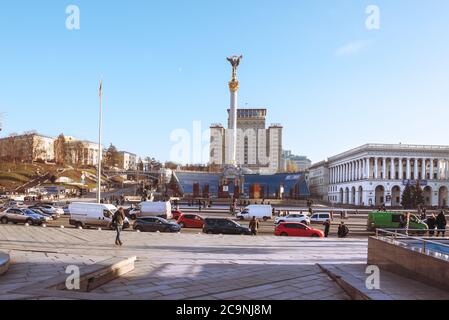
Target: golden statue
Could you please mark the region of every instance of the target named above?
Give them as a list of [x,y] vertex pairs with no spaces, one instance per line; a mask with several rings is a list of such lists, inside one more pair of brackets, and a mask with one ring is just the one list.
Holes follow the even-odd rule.
[[240,63],[243,58],[243,55],[239,55],[241,56],[232,56],[227,58],[227,60],[231,63],[232,67],[232,79],[230,83],[229,84],[230,89],[233,91],[237,91],[239,86],[239,82],[237,80],[237,69]]

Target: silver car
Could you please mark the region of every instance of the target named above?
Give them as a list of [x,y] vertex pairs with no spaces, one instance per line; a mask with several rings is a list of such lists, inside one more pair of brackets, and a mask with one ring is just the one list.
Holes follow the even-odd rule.
[[11,222],[15,224],[20,223],[27,223],[30,225],[41,225],[46,222],[44,217],[26,208],[10,208],[0,213],[0,222],[3,224],[7,224]]

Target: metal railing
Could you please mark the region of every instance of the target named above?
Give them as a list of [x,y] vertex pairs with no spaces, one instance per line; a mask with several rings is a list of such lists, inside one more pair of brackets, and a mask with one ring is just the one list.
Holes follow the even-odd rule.
[[[418,236],[410,236],[409,233],[421,233],[426,234],[433,231],[436,233],[439,232],[447,232],[447,229],[422,230],[424,229],[376,229],[376,238],[383,238],[388,240],[392,243],[399,243],[403,244],[408,247],[410,247],[410,243],[406,243],[412,240],[418,242],[418,245],[413,244],[412,248],[420,248],[423,254],[435,256],[435,254],[440,256],[444,256],[444,260],[449,260],[449,254],[442,252],[430,249],[429,244],[437,245],[439,247],[447,248],[449,251],[449,244],[444,243],[435,241],[433,237],[430,241],[428,237]],[[442,240],[446,240],[449,242],[449,238],[441,238]]]

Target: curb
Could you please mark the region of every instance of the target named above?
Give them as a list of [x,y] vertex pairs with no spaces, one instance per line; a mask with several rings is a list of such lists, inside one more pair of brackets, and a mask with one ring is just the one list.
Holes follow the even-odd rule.
[[331,271],[323,266],[319,264],[316,265],[325,273],[342,289],[347,293],[352,300],[361,300],[366,301],[371,300],[373,299],[346,281],[340,276],[335,274]]
[[4,274],[8,271],[10,263],[10,257],[9,255],[4,253],[0,253],[0,276]]

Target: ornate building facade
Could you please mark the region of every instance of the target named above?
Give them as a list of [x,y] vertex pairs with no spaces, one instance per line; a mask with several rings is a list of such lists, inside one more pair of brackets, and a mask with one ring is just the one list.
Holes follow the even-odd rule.
[[425,204],[429,206],[447,207],[448,203],[449,177],[449,146],[413,145],[368,144],[332,157],[328,159],[329,176],[328,193],[328,199],[331,203],[340,204],[347,204],[363,206],[400,206],[403,192],[407,185],[416,185],[418,181],[424,192]]

